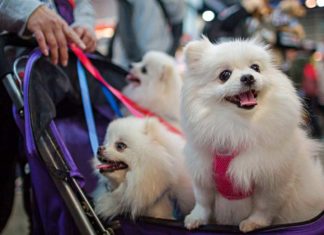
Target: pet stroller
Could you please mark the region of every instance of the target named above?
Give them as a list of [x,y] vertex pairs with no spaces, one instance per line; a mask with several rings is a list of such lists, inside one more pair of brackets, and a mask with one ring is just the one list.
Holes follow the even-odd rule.
[[[181,221],[176,221],[143,217],[133,221],[123,215],[110,222],[100,220],[95,213],[89,196],[96,185],[97,179],[93,176],[89,160],[93,157],[92,138],[87,131],[92,128],[86,124],[88,118],[83,118],[88,109],[83,109],[83,105],[91,99],[95,129],[101,143],[108,123],[119,114],[116,108],[119,104],[110,98],[108,103],[100,83],[91,75],[96,73],[88,67],[90,72],[86,72],[89,94],[88,99],[85,99],[78,84],[78,64],[76,56],[71,53],[68,68],[53,65],[36,50],[24,56],[17,58],[13,66],[6,66],[3,48],[7,45],[22,46],[30,45],[26,42],[6,34],[0,38],[0,75],[14,103],[13,114],[24,138],[24,145],[31,173],[33,197],[33,229],[32,234],[82,234],[153,235],[197,234],[201,235],[218,234],[240,234],[237,226],[215,225],[208,225],[193,231],[186,230]],[[317,235],[324,234],[324,213],[311,220],[295,224],[272,226],[252,233],[256,234],[310,234]],[[109,84],[119,90],[126,84],[125,79],[126,71],[98,57],[90,56],[90,60],[104,77]],[[19,78],[24,72],[23,81]]]

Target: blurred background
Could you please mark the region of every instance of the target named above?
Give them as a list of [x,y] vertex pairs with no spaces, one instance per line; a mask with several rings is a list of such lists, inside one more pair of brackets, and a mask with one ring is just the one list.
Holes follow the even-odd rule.
[[[212,41],[220,41],[235,37],[258,37],[271,46],[275,55],[275,62],[293,81],[300,96],[304,100],[305,108],[305,125],[309,130],[310,135],[315,138],[322,138],[324,102],[324,8],[324,0],[238,0],[184,0],[185,4],[182,20],[182,32],[175,55],[180,69],[184,69],[182,58],[182,48],[188,41],[200,38],[203,33]],[[98,51],[111,59],[116,63],[127,68],[127,63],[123,62],[110,53],[114,36],[119,20],[120,4],[126,1],[102,0],[92,0],[97,14],[96,33],[98,40]],[[142,34],[140,27],[133,27],[134,33]],[[146,30],[150,30],[149,24],[142,22]],[[133,0],[134,5],[141,0]],[[118,48],[115,54],[119,55]],[[145,12],[145,7],[141,10]],[[158,32],[150,32],[153,34]]]
[[[293,81],[299,93],[305,104],[305,122],[311,135],[316,138],[322,138],[322,113],[324,109],[324,11],[324,0],[208,0],[184,0],[185,6],[182,15],[182,32],[175,55],[179,63],[179,69],[184,70],[182,58],[182,48],[188,41],[200,38],[203,33],[212,41],[220,41],[235,37],[258,37],[271,46],[275,55],[275,61],[278,65]],[[128,64],[118,58],[118,49],[112,56],[111,49],[114,36],[119,20],[119,15],[121,2],[128,2],[123,0],[118,1],[110,0],[92,0],[97,14],[96,33],[98,40],[98,51],[111,59],[116,63],[127,68]],[[133,26],[134,33],[143,34],[143,28]],[[147,31],[151,30],[148,23],[142,22]],[[134,5],[141,0],[133,0]],[[152,21],[156,20],[156,16],[152,16]],[[151,34],[157,34],[154,30]],[[145,7],[141,10],[145,12]]]
[[[184,0],[184,7],[178,15],[175,11],[173,17],[181,19],[181,27],[175,27],[168,29],[178,32],[178,42],[174,52],[180,71],[184,69],[182,54],[182,48],[188,41],[200,38],[203,33],[213,42],[225,40],[235,37],[245,38],[250,37],[258,37],[270,45],[274,52],[275,62],[292,80],[301,98],[304,102],[305,112],[305,126],[312,137],[323,140],[324,120],[324,18],[324,0],[227,0]],[[119,58],[121,48],[112,49],[116,37],[117,27],[121,20],[121,12],[124,19],[137,12],[121,11],[122,3],[135,5],[140,2],[147,4],[151,1],[131,0],[92,0],[96,13],[96,36],[98,40],[98,52],[122,67],[127,68],[128,64]],[[19,234],[23,235],[28,234],[28,223],[23,208],[21,197],[21,179],[16,180],[17,188],[15,204],[11,219],[3,233],[5,235]],[[141,14],[150,9],[143,7],[137,11],[139,24],[142,28],[134,28],[132,33],[142,35],[146,33],[151,36],[160,33],[149,28],[147,19],[140,21]],[[167,22],[172,21],[164,9],[162,14]],[[134,18],[130,19],[129,25],[133,22]],[[152,21],[157,20],[153,14]],[[169,7],[165,3],[165,8]]]

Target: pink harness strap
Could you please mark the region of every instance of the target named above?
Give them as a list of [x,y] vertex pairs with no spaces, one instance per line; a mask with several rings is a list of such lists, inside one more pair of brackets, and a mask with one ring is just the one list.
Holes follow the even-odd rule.
[[240,189],[234,187],[232,182],[230,178],[227,174],[228,169],[231,162],[237,154],[234,153],[229,155],[221,154],[216,154],[214,158],[213,165],[213,175],[216,186],[219,193],[225,198],[229,200],[238,200],[246,198],[252,195],[254,189],[250,189],[248,192],[244,192]]

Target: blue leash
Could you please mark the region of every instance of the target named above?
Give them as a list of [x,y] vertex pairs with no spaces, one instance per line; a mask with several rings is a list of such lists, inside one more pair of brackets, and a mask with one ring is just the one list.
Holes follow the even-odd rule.
[[123,117],[123,116],[120,110],[116,100],[109,90],[106,87],[102,86],[102,90],[106,98],[114,112],[117,116],[118,117]]
[[[84,69],[79,60],[77,62],[77,70],[78,74],[81,93],[85,115],[85,117],[88,129],[90,142],[94,156],[96,152],[99,145],[99,143],[97,135],[95,122],[93,114],[89,92],[87,83],[86,74]],[[120,110],[116,100],[109,90],[105,87],[102,87],[102,90],[107,100],[114,112],[118,117],[122,117],[123,116]]]
[[86,122],[87,124],[89,137],[91,146],[93,153],[94,157],[96,153],[99,145],[99,143],[96,130],[94,117],[92,109],[88,87],[85,72],[79,60],[77,62],[77,70],[78,74],[81,93],[83,106],[85,115]]

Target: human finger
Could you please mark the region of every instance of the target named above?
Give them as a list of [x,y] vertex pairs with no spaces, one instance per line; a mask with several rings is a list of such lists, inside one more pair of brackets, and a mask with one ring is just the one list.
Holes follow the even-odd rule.
[[96,41],[91,41],[87,46],[86,52],[92,52],[96,50]]
[[86,30],[82,27],[77,27],[73,28],[73,29],[80,38],[83,39],[81,38],[85,36],[84,35],[86,32]]
[[94,33],[91,32],[93,31],[87,30],[86,30],[83,37],[81,38],[84,43],[85,44],[87,48],[86,49],[87,52],[91,52],[95,50],[96,46],[96,38]]
[[46,42],[45,37],[43,33],[43,32],[39,29],[34,32],[34,34],[35,38],[42,53],[46,56],[50,55],[49,54],[48,48]]
[[68,62],[68,42],[62,30],[62,28],[58,27],[55,30],[55,34],[56,40],[58,43],[58,47],[59,57],[60,61],[63,66],[66,66]]
[[45,36],[47,43],[49,47],[50,52],[51,62],[56,65],[58,62],[58,43],[55,36],[54,35],[53,31],[50,29],[46,31],[45,32]]
[[63,29],[64,33],[70,41],[70,42],[74,43],[82,49],[86,49],[86,45],[84,44],[80,38],[69,26],[65,25]]

